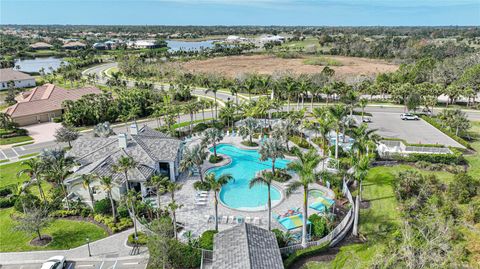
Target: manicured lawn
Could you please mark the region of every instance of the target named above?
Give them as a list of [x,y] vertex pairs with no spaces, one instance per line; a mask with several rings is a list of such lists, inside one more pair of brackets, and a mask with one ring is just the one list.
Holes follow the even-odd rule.
[[28,141],[30,141],[34,139],[29,136],[14,136],[16,137],[5,138],[1,138],[0,141],[0,145],[6,145],[23,142]]
[[364,200],[370,200],[370,207],[360,211],[360,221],[359,230],[361,234],[367,238],[366,244],[354,244],[342,247],[332,262],[312,262],[308,264],[307,269],[338,268],[366,268],[370,267],[376,255],[382,251],[386,246],[387,239],[392,236],[393,228],[399,225],[401,218],[394,192],[393,184],[397,173],[410,169],[414,169],[419,171],[424,174],[434,174],[443,182],[450,182],[454,175],[444,172],[431,172],[419,170],[407,165],[400,165],[391,167],[376,167],[371,169],[364,183],[364,189],[363,194]]
[[58,219],[52,222],[48,228],[42,230],[42,234],[47,234],[53,237],[53,241],[48,245],[44,247],[38,247],[30,246],[29,243],[35,236],[27,234],[23,232],[14,230],[15,222],[11,219],[10,214],[15,210],[12,208],[0,210],[0,225],[1,229],[0,238],[0,251],[3,252],[18,251],[41,250],[64,249],[73,248],[85,244],[87,238],[93,241],[106,237],[107,233],[101,228],[92,223],[75,221],[62,219]]
[[23,175],[19,178],[17,178],[17,174],[20,170],[24,168],[21,164],[21,162],[17,162],[13,163],[7,164],[0,166],[0,188],[5,186],[8,185],[15,184],[29,180],[28,176],[27,175]]

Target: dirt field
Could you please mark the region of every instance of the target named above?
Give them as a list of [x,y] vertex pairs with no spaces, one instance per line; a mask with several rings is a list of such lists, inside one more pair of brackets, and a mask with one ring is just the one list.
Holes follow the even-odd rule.
[[[267,55],[253,55],[251,56],[234,56],[213,58],[213,59],[191,61],[180,64],[182,68],[191,72],[209,73],[212,72],[221,73],[228,76],[234,77],[238,74],[247,73],[272,74],[274,72],[290,71],[298,74],[305,73],[309,74],[321,72],[325,66],[309,65],[303,63],[306,58],[290,59],[285,59]],[[385,72],[392,72],[398,69],[397,65],[391,64],[385,61],[362,58],[335,56],[324,56],[327,58],[331,58],[341,62],[342,66],[334,66],[330,68],[335,70],[337,77],[342,77],[354,75],[372,75]]]

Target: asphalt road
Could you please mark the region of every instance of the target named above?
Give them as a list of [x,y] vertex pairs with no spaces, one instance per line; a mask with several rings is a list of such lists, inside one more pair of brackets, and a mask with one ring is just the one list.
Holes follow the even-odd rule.
[[[145,269],[147,266],[147,260],[143,258],[142,259],[136,258],[131,259],[113,260],[113,259],[98,261],[67,261],[66,269]],[[27,263],[21,264],[14,264],[0,265],[0,269],[39,269],[43,263]]]

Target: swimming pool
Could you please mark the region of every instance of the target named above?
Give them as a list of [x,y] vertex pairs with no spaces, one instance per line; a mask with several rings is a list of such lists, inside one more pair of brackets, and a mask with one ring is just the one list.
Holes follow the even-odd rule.
[[[247,150],[241,149],[229,144],[221,144],[217,146],[217,153],[227,155],[231,158],[231,163],[225,166],[210,169],[206,172],[213,172],[218,176],[229,172],[235,180],[230,182],[222,187],[219,196],[222,203],[227,206],[234,209],[249,211],[263,210],[267,208],[268,194],[268,187],[263,185],[258,185],[250,189],[249,184],[250,180],[254,178],[258,171],[267,169],[271,169],[271,160],[263,161],[259,161],[260,155],[256,150]],[[276,187],[271,186],[271,194],[272,206],[278,204],[282,198],[282,194]],[[276,159],[275,168],[285,168],[290,161],[283,159]],[[213,152],[213,147],[209,150]]]

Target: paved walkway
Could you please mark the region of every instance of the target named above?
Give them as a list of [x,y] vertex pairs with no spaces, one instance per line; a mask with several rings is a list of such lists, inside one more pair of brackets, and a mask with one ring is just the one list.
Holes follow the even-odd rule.
[[0,264],[18,264],[43,262],[50,257],[57,255],[65,256],[67,260],[73,260],[78,261],[87,260],[92,261],[99,260],[97,261],[110,259],[114,260],[131,259],[134,257],[142,257],[148,260],[148,251],[145,247],[140,249],[140,254],[136,256],[130,256],[129,254],[132,248],[125,244],[129,234],[133,233],[133,228],[90,243],[91,258],[88,254],[88,247],[86,244],[79,247],[67,250],[54,250],[40,251],[18,252],[6,252],[0,253]]

